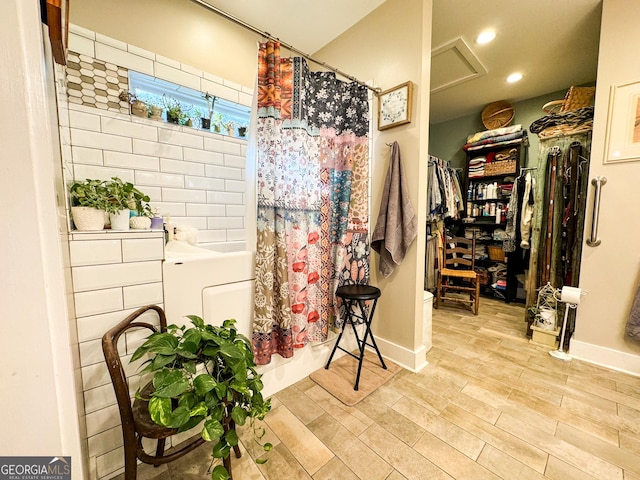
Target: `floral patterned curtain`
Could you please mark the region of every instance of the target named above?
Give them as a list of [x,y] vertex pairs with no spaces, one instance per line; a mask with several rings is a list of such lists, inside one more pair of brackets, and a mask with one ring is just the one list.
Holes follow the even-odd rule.
[[304,347],[309,341],[325,341],[329,328],[339,323],[334,293],[341,284],[369,283],[368,210],[368,103],[366,86],[339,81],[332,72],[311,72],[304,58],[281,58],[279,42],[268,42],[260,45],[258,61],[257,180],[257,228],[255,314],[252,340],[256,364],[267,364],[275,352],[286,358],[293,356],[293,349]]

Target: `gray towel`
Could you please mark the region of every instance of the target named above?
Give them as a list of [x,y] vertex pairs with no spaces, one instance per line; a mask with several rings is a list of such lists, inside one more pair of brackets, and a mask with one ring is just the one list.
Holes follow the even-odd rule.
[[371,247],[380,254],[379,269],[384,278],[388,277],[403,260],[410,246],[417,236],[417,219],[410,201],[408,189],[403,172],[399,143],[393,142],[390,163],[384,186],[382,199],[378,216],[372,238]]
[[636,340],[640,341],[640,284],[637,289],[631,309],[626,327],[626,335]]

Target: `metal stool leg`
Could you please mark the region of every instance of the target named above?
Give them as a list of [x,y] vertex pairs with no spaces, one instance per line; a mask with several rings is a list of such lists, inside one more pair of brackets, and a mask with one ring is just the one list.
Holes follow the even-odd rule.
[[345,328],[347,323],[350,319],[350,305],[347,306],[345,301],[345,307],[347,310],[347,318],[345,318],[340,332],[337,338],[332,351],[326,365],[325,364],[325,369],[328,369],[333,357],[335,353],[338,348],[339,343],[344,333]]
[[367,338],[370,337],[373,344],[371,345],[375,350],[383,368],[388,369],[381,355],[376,343],[372,332],[371,331],[371,323],[377,302],[376,298],[372,305],[371,312],[366,317],[364,301],[359,301],[359,304],[365,324],[365,334],[361,344],[359,341],[360,354],[358,367],[354,389],[356,392],[359,388],[359,381],[361,373],[363,358],[364,360],[364,351],[367,344]]

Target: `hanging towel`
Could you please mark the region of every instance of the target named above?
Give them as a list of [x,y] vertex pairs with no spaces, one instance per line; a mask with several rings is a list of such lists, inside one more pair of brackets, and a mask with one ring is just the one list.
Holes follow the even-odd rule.
[[626,327],[626,335],[636,340],[640,341],[640,284],[636,291]]
[[399,143],[393,142],[390,163],[384,186],[382,199],[375,229],[372,235],[371,247],[380,254],[379,270],[383,277],[388,277],[403,260],[410,246],[417,236],[417,219],[410,201],[408,189],[403,172]]

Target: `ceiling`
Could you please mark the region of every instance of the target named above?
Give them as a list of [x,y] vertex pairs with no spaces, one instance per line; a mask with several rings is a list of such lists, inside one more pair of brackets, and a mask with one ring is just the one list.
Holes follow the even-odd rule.
[[[519,101],[567,89],[571,86],[592,83],[596,78],[601,9],[601,0],[433,0],[432,57],[432,73],[430,123],[436,123],[480,112],[485,105],[498,100]],[[386,0],[273,0],[269,3],[252,0],[204,0],[211,4],[305,52],[314,53],[382,4]],[[483,29],[494,29],[497,35],[494,41],[485,45],[475,44],[475,38]],[[505,78],[517,70],[525,76],[519,83],[508,84]]]

